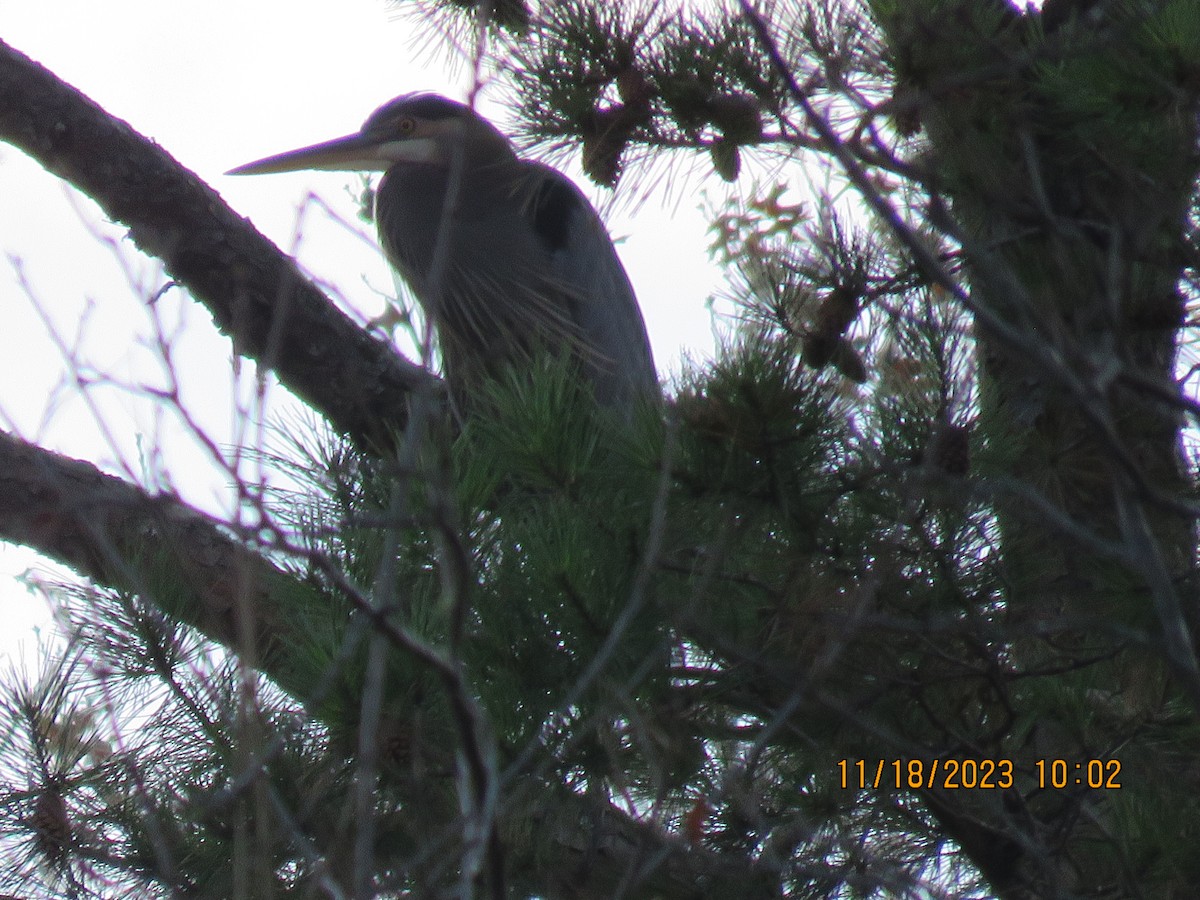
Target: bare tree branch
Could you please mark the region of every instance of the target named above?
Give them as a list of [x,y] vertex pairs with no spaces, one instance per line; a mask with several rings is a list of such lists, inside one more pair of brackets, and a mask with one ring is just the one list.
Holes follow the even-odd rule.
[[209,309],[219,329],[233,339],[234,350],[275,371],[283,383],[361,445],[387,448],[407,417],[407,395],[419,387],[435,387],[439,382],[420,367],[400,356],[391,345],[370,335],[340,311],[297,269],[294,262],[227,206],[218,194],[162,149],[18,51],[0,41],[0,136],[94,199],[110,217],[130,227],[130,235],[141,250],[162,259],[168,272]]
[[295,580],[221,531],[212,520],[171,496],[152,496],[119,478],[105,474],[90,463],[62,456],[0,432],[0,539],[27,546],[107,586],[143,593],[161,604],[166,612],[192,625],[217,642],[250,653],[255,665],[268,665],[286,645],[285,616],[271,590]]

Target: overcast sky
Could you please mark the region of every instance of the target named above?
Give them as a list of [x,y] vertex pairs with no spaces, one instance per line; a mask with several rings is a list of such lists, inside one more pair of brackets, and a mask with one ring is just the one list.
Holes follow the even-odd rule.
[[[388,10],[382,0],[237,0],[177,4],[153,0],[0,0],[0,36],[155,141],[207,181],[231,204],[364,317],[377,315],[394,289],[390,272],[372,245],[372,227],[356,219],[355,176],[338,172],[235,178],[222,175],[231,166],[356,130],[374,108],[397,94],[428,88],[462,100],[469,86],[469,69],[452,70],[411,18]],[[99,211],[14,149],[0,143],[0,297],[5,319],[0,334],[0,424],[56,450],[139,476],[157,467],[149,448],[161,445],[175,488],[191,502],[217,512],[228,504],[228,483],[183,425],[128,386],[164,383],[154,350],[155,330],[146,300],[168,281],[155,261],[141,257]],[[718,287],[719,275],[706,256],[707,234],[696,183],[638,204],[618,204],[607,220],[640,297],[661,378],[678,373],[683,352],[710,356],[714,341],[705,299]],[[174,292],[153,305],[160,326],[171,334],[186,403],[201,428],[223,447],[238,440],[237,398],[253,394],[252,368],[231,366],[229,342],[217,335],[205,310]],[[29,551],[0,544],[0,618],[9,637],[46,622],[45,608],[14,580],[15,575],[42,564]],[[120,384],[98,385],[84,401],[73,388],[63,347],[88,372],[113,376]],[[602,207],[606,194],[581,180],[577,169],[570,173]],[[504,126],[504,112],[485,100],[482,108]],[[271,411],[288,405],[278,390],[267,399]],[[310,196],[324,200],[347,225],[326,213]]]

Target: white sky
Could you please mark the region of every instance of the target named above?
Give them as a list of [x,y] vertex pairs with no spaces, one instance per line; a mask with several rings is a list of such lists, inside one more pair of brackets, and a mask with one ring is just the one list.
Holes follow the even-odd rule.
[[[367,234],[370,227],[356,220],[355,177],[337,172],[232,178],[221,173],[243,162],[356,130],[372,109],[399,93],[430,88],[462,100],[469,85],[469,69],[450,72],[409,16],[398,16],[378,0],[213,0],[207,3],[165,3],[160,0],[0,0],[0,36],[166,149],[212,185],[237,210],[345,298],[346,305],[372,317],[383,309],[378,291],[392,292],[392,279],[379,253],[303,199],[311,190]],[[175,486],[190,501],[216,512],[228,504],[227,482],[173,418],[145,399],[113,387],[94,390],[95,412],[64,382],[69,368],[49,335],[44,315],[91,368],[132,384],[159,383],[154,354],[143,346],[152,336],[145,300],[167,281],[155,261],[140,257],[98,211],[13,148],[0,143],[0,247],[9,260],[0,260],[0,424],[61,452],[91,460],[114,472],[154,469],[145,448],[160,445]],[[698,182],[667,203],[655,195],[631,212],[625,203],[608,220],[643,307],[661,378],[678,373],[683,352],[709,356],[714,343],[706,299],[719,285],[719,272],[707,257],[707,222],[698,212]],[[217,334],[206,311],[174,292],[155,305],[174,334],[187,408],[222,447],[236,440],[236,396],[246,397],[250,366],[231,374],[229,342]],[[45,567],[33,553],[0,543],[0,650],[47,619],[46,609],[13,578],[30,567]],[[40,316],[18,279],[15,259],[42,311]],[[599,204],[606,198],[575,172],[570,173]],[[281,390],[268,399],[272,411],[288,404]],[[504,128],[503,110],[486,104],[482,107]],[[94,239],[97,230],[109,239],[108,247]]]

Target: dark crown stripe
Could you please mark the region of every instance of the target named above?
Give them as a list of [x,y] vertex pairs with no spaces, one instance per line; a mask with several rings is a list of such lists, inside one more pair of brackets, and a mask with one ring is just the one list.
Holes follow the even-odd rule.
[[467,108],[462,104],[433,93],[418,93],[405,95],[393,99],[376,110],[367,121],[368,125],[385,122],[392,119],[400,113],[418,118],[432,121],[441,120],[463,116]]

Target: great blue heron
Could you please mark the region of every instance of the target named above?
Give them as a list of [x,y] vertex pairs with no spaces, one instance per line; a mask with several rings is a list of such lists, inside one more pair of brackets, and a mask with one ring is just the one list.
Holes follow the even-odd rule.
[[375,213],[382,248],[435,327],[451,394],[459,405],[468,404],[482,377],[496,377],[506,367],[526,367],[538,352],[569,353],[578,363],[600,403],[626,411],[641,397],[658,397],[658,386],[645,326],[633,290],[600,217],[581,192],[566,176],[544,164],[518,157],[506,136],[467,106],[428,92],[400,96],[373,112],[358,133],[262,159],[233,169],[229,174],[257,174],[313,169],[385,172],[376,192]]

